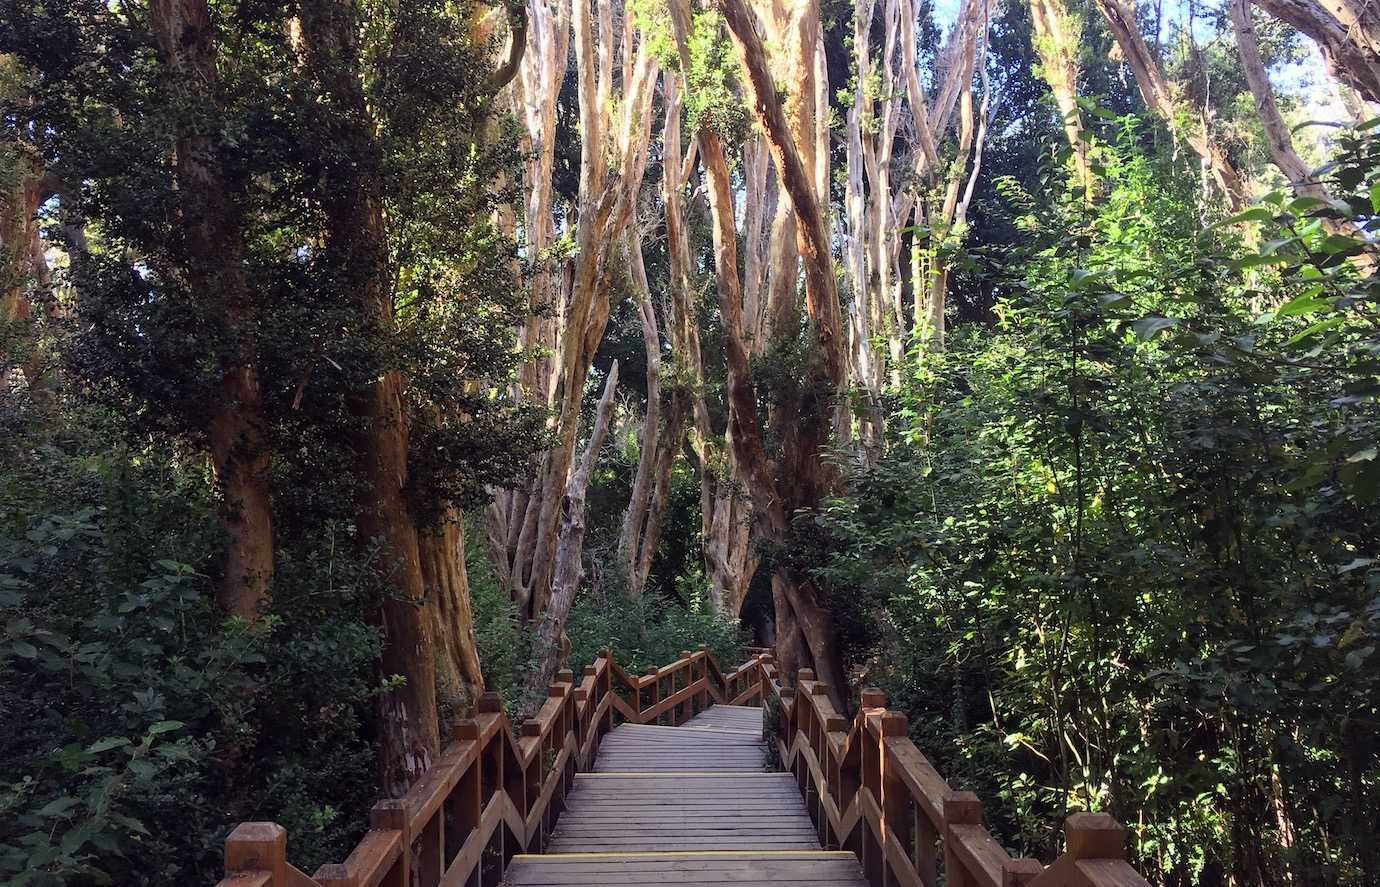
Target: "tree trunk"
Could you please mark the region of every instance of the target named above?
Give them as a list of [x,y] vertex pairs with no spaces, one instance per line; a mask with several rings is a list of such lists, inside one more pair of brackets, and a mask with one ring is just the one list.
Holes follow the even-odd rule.
[[[237,209],[229,194],[214,142],[200,127],[190,126],[176,136],[176,167],[189,291],[204,297],[213,316],[223,323],[232,340],[218,357],[222,389],[208,428],[213,466],[222,495],[221,519],[229,537],[226,564],[217,585],[217,600],[228,613],[255,620],[273,577],[273,530],[268,475],[270,457],[252,337],[253,307],[245,265],[245,247]],[[150,18],[162,60],[176,74],[178,86],[196,103],[213,105],[217,80],[213,26],[206,0],[152,0]]]
[[1318,0],[1254,0],[1255,3],[1275,17],[1291,25],[1316,43],[1329,71],[1336,79],[1357,91],[1362,97],[1371,102],[1380,102],[1380,53],[1376,52],[1373,28],[1364,37],[1360,31],[1354,32]]
[[[1176,115],[1175,100],[1157,57],[1147,45],[1136,21],[1135,9],[1130,0],[1095,0],[1133,73],[1140,93],[1148,109],[1160,116],[1172,129],[1175,125]],[[1208,129],[1207,120],[1203,120],[1186,134],[1186,139],[1215,179],[1233,210],[1244,208],[1248,197],[1246,187],[1239,173],[1231,163]]]
[[451,506],[438,527],[420,532],[419,551],[423,579],[428,597],[436,666],[436,684],[440,707],[438,726],[443,726],[470,715],[485,688],[474,630],[474,623],[466,565],[463,515]]
[[[43,373],[43,360],[33,328],[32,293],[48,284],[48,270],[43,239],[37,223],[37,211],[42,200],[37,158],[24,157],[21,162],[30,167],[28,172],[19,171],[18,180],[7,193],[0,193],[0,330],[3,334],[0,344],[7,352],[0,356],[0,386],[9,386],[18,382],[32,390],[39,386]],[[29,153],[29,146],[19,145],[13,149],[22,156]],[[16,375],[22,372],[22,383]]]
[[533,645],[534,667],[529,670],[524,686],[523,710],[530,715],[545,697],[547,688],[560,666],[562,637],[566,621],[583,576],[582,552],[585,529],[586,494],[593,470],[607,433],[618,377],[618,365],[616,360],[612,365],[599,402],[590,436],[577,468],[568,482],[562,504],[557,568],[553,580],[551,597],[537,624]]
[[1029,0],[1035,47],[1040,58],[1040,72],[1049,86],[1057,107],[1071,151],[1076,183],[1089,201],[1092,197],[1093,182],[1089,156],[1089,142],[1085,140],[1081,113],[1077,102],[1079,69],[1078,60],[1080,39],[1077,20],[1070,15],[1063,0]]
[[[671,304],[669,329],[674,351],[690,372],[692,387],[690,410],[693,433],[690,450],[701,480],[701,543],[711,607],[722,616],[736,618],[757,565],[750,546],[751,506],[734,453],[731,428],[725,429],[723,449],[719,449],[704,394],[706,383],[692,296],[689,226],[682,194],[698,142],[691,142],[691,151],[682,159],[680,119],[681,103],[679,84],[674,77],[664,78],[664,110],[662,191],[665,213]],[[766,263],[763,253],[765,156],[745,158],[746,272],[750,292],[740,316],[746,326],[737,330],[744,338],[757,340],[762,327],[761,295],[765,287]]]
[[[440,750],[432,619],[425,611],[425,590],[418,529],[407,500],[409,418],[401,372],[386,369],[373,383],[348,393],[348,406],[359,425],[354,440],[362,483],[356,526],[362,543],[378,543],[391,590],[382,603],[380,618],[385,639],[380,665],[384,677],[401,676],[404,683],[378,695],[381,740],[380,785],[389,796],[400,797],[430,765]],[[308,71],[337,110],[333,135],[338,151],[325,161],[331,178],[322,193],[326,219],[326,254],[334,260],[338,285],[345,289],[364,329],[387,336],[395,327],[379,153],[362,84],[354,7],[350,0],[305,0],[300,8]]]
[[[546,606],[555,572],[561,568],[557,551],[564,493],[573,463],[584,389],[592,359],[603,337],[609,314],[610,258],[631,218],[646,166],[653,93],[658,71],[655,57],[643,39],[633,49],[631,34],[616,42],[609,0],[600,0],[598,11],[591,9],[592,0],[575,0],[572,15],[582,147],[576,249],[568,294],[555,325],[532,324],[550,330],[551,340],[537,343],[555,353],[548,370],[544,362],[524,377],[545,395],[555,414],[555,445],[545,453],[536,481],[526,495],[506,497],[490,512],[492,552],[525,621],[536,618]],[[536,69],[546,61],[559,61],[552,52],[565,41],[561,27],[549,28],[542,9],[529,20],[529,33],[544,51],[529,54],[522,66],[528,103],[544,100],[544,94],[531,92],[534,83],[558,93],[560,81],[547,79]],[[545,146],[555,136],[554,117],[529,114],[529,134],[545,140],[539,163],[529,167],[532,202],[547,214],[539,219],[529,212],[528,231],[550,232],[550,170]],[[624,51],[620,96],[614,97],[613,57],[619,47]],[[534,118],[543,126],[539,133],[531,128]],[[609,119],[616,103],[622,112]],[[559,32],[560,37],[547,43],[549,35]],[[609,176],[611,164],[621,174]]]
[[1289,128],[1280,113],[1260,52],[1249,0],[1228,0],[1227,9],[1234,28],[1240,61],[1267,139],[1272,159],[1299,196],[1307,196],[1327,200],[1328,196],[1324,187],[1312,174],[1294,149]]
[[[756,112],[795,218],[797,246],[804,260],[806,313],[809,321],[805,378],[798,394],[774,408],[772,422],[784,431],[778,460],[768,459],[742,330],[743,294],[737,263],[737,239],[732,186],[721,142],[711,128],[703,125],[698,135],[699,152],[708,180],[720,305],[726,336],[730,426],[735,452],[750,487],[759,522],[770,539],[782,544],[790,539],[790,519],[798,509],[812,507],[837,484],[838,474],[824,454],[833,425],[833,408],[844,382],[845,364],[839,303],[830,254],[827,227],[816,191],[818,142],[806,105],[814,109],[816,98],[814,54],[819,46],[817,10],[807,6],[790,17],[787,55],[795,61],[787,101],[798,110],[790,124],[776,96],[775,83],[751,14],[740,0],[720,0],[718,5],[728,23],[746,75]],[[785,637],[798,630],[807,642],[810,659],[831,684],[831,693],[841,708],[848,697],[840,656],[828,610],[817,605],[808,587],[782,567],[775,578],[783,592],[778,597],[777,630]],[[673,0],[669,7],[684,72],[689,69],[690,16],[685,0]]]

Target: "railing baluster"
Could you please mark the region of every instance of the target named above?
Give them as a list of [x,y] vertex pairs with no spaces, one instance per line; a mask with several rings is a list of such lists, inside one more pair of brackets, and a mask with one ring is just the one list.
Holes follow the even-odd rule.
[[[660,691],[659,670],[656,666],[648,666],[644,674],[651,679],[649,683],[649,702],[646,708],[639,711],[639,717],[646,723],[646,717],[643,713],[654,709],[659,702],[661,697]],[[659,725],[660,716],[651,717],[651,723]]]

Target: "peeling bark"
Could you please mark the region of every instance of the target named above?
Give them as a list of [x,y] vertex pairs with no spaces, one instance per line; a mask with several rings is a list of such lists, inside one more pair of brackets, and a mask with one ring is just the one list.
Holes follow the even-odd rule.
[[1076,32],[1077,22],[1069,13],[1063,0],[1029,0],[1034,33],[1034,44],[1041,61],[1041,74],[1049,86],[1062,120],[1063,127],[1072,152],[1075,180],[1088,200],[1092,197],[1093,181],[1081,113],[1077,102],[1078,60],[1079,36]]
[[[525,622],[536,618],[545,607],[555,572],[560,569],[558,548],[561,508],[574,457],[581,404],[591,362],[605,331],[609,314],[610,260],[631,218],[646,166],[653,93],[658,74],[657,63],[645,40],[634,41],[632,33],[614,34],[611,0],[576,0],[570,14],[575,47],[582,149],[576,247],[569,286],[554,323],[531,322],[523,343],[553,350],[553,360],[540,362],[523,375],[525,393],[542,397],[555,411],[555,445],[545,453],[536,479],[527,492],[498,497],[490,513],[490,546],[500,577],[506,582]],[[532,198],[528,216],[528,232],[551,232],[550,140],[554,138],[554,97],[560,81],[550,81],[539,67],[544,60],[555,62],[555,47],[564,46],[563,13],[552,22],[541,8],[545,0],[532,0],[529,29],[544,50],[523,63],[524,92],[532,102],[551,102],[528,116],[529,133],[544,140],[538,163],[529,168]],[[614,55],[620,48],[624,56],[619,85],[622,112],[610,120],[614,98]]]
[[[776,460],[768,459],[755,391],[748,373],[748,351],[742,334],[743,290],[737,263],[737,236],[732,188],[722,145],[714,131],[704,126],[696,137],[708,181],[714,237],[716,275],[726,336],[730,422],[734,451],[749,486],[758,521],[768,539],[784,544],[790,538],[790,519],[799,508],[811,508],[837,483],[837,473],[823,453],[832,429],[833,406],[844,382],[845,366],[839,302],[832,267],[826,223],[816,190],[816,135],[811,119],[815,106],[814,53],[818,48],[818,18],[813,8],[798,9],[789,32],[798,68],[789,80],[787,105],[797,110],[789,121],[775,94],[775,83],[752,15],[741,0],[720,0],[718,5],[734,38],[759,122],[782,183],[784,201],[795,213],[797,245],[804,264],[806,314],[809,318],[807,371],[800,397],[773,409],[774,426],[788,431]],[[798,632],[805,642],[783,668],[789,670],[811,663],[828,683],[838,705],[845,704],[847,686],[830,614],[818,602],[809,584],[782,567],[773,576],[777,602],[777,631],[788,637]],[[689,10],[685,0],[671,0],[671,16],[684,71],[688,67]]]
[[529,711],[534,711],[533,702],[538,706],[560,665],[561,655],[561,639],[567,617],[584,574],[582,556],[585,527],[586,494],[592,473],[607,434],[618,377],[618,365],[615,360],[610,370],[596,413],[590,436],[579,462],[566,487],[561,506],[557,569],[553,579],[550,601],[537,623],[533,649],[536,662],[527,675],[524,695]]
[[427,597],[436,667],[436,683],[439,700],[438,723],[442,726],[471,715],[485,688],[474,630],[474,623],[466,565],[463,515],[454,507],[448,508],[440,526],[419,533],[419,552],[421,569]]
[[[750,544],[752,509],[734,451],[731,428],[724,429],[722,449],[715,442],[719,436],[712,424],[705,397],[706,382],[692,297],[691,254],[683,190],[690,173],[689,165],[698,154],[695,140],[683,159],[681,155],[681,98],[677,79],[666,77],[664,83],[665,116],[662,143],[663,168],[682,174],[662,174],[662,190],[666,225],[671,304],[669,330],[674,353],[688,371],[692,386],[689,409],[692,428],[690,453],[701,478],[701,542],[710,603],[716,613],[729,617],[737,617],[757,565]],[[745,148],[746,277],[745,305],[740,317],[745,326],[739,331],[746,341],[759,343],[763,320],[762,293],[766,285],[764,184],[766,176],[766,154],[753,151],[754,139]]]

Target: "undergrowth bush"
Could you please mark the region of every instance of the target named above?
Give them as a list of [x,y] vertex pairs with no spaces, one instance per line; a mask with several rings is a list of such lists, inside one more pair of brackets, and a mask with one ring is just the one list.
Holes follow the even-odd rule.
[[32,433],[8,437],[0,447],[0,462],[15,469],[0,478],[0,668],[0,881],[17,885],[213,883],[220,875],[223,838],[238,820],[275,820],[290,829],[293,861],[305,868],[341,858],[358,837],[374,794],[374,760],[366,728],[379,637],[360,617],[378,590],[364,565],[341,556],[329,530],[314,544],[281,553],[271,612],[258,626],[222,618],[214,607],[205,573],[220,551],[202,466],[122,437],[97,416],[85,416],[90,435]]

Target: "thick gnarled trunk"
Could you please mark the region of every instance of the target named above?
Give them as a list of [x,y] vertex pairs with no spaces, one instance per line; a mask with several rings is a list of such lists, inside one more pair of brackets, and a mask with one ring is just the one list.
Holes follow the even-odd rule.
[[433,642],[440,721],[441,727],[472,714],[485,688],[474,630],[474,622],[466,564],[464,517],[456,508],[450,506],[438,527],[422,530],[419,537],[419,553],[423,580],[427,596]]

